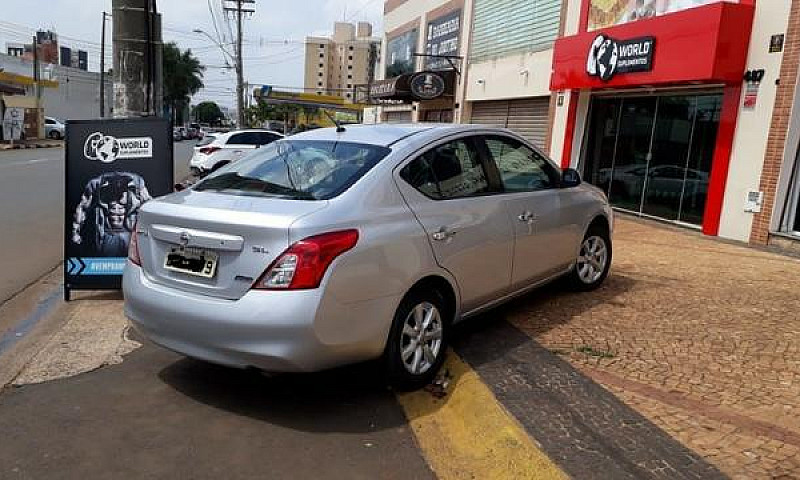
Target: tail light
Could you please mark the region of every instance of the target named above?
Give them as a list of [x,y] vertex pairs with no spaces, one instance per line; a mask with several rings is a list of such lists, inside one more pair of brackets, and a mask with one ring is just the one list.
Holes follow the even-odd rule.
[[208,155],[212,154],[222,148],[214,146],[209,146],[207,147],[203,147],[199,149],[199,152],[203,154]]
[[141,267],[141,262],[138,244],[138,220],[131,234],[129,245],[128,254],[128,259],[134,264]]
[[354,247],[358,240],[359,235],[357,230],[343,230],[309,237],[293,244],[275,260],[256,283],[253,288],[269,290],[293,290],[318,288],[328,268],[335,258]]

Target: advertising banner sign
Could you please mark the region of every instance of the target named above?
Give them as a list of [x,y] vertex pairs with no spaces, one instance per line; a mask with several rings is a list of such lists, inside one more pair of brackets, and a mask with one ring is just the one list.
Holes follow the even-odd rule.
[[593,30],[631,22],[652,17],[659,16],[708,4],[718,2],[723,0],[590,0],[589,23],[589,29]]
[[17,141],[21,139],[21,135],[24,128],[24,108],[8,107],[5,110],[2,120],[2,127],[3,139]]
[[[461,10],[460,9],[435,19],[428,23],[426,42],[426,54],[436,56],[457,56],[459,52],[460,42]],[[433,58],[425,58],[425,68],[428,70],[439,70],[452,68],[451,64],[447,59]]]
[[79,289],[120,289],[130,238],[133,233],[140,206],[149,199],[171,193],[173,182],[173,155],[170,124],[166,119],[154,118],[68,121],[66,130],[65,237],[64,261],[65,299],[69,300],[69,291]]

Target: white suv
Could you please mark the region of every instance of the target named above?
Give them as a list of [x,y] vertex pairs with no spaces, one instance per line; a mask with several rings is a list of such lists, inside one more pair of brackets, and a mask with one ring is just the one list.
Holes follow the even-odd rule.
[[206,137],[206,140],[194,147],[194,153],[190,161],[190,168],[193,174],[200,175],[213,171],[224,165],[238,160],[255,149],[284,137],[282,134],[269,130],[249,129],[247,130],[238,130]]

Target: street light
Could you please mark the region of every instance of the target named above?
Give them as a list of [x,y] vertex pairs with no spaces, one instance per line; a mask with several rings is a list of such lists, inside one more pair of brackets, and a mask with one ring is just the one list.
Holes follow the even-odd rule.
[[228,52],[224,47],[224,45],[208,33],[201,29],[197,28],[198,29],[193,29],[193,33],[200,34],[205,36],[216,46],[221,50],[223,54],[227,56],[225,59],[225,63],[229,68],[228,57],[232,61],[236,64],[236,60],[233,55]]

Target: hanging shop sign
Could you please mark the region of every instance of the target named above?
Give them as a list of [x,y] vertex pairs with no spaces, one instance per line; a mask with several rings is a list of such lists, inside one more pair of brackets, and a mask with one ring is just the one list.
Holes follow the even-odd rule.
[[596,36],[589,49],[586,70],[589,75],[598,77],[602,80],[607,81],[618,74],[652,71],[653,66],[653,58],[655,43],[655,38],[651,36],[634,38],[629,40],[617,40],[603,34]]
[[428,23],[426,42],[426,54],[433,57],[425,57],[425,70],[440,70],[453,68],[451,62],[443,58],[436,58],[436,56],[457,56],[459,51],[460,43],[461,17],[461,10],[457,10],[437,18]]
[[151,199],[171,192],[173,183],[173,155],[170,124],[167,120],[158,118],[128,119],[68,121],[66,130],[65,237],[64,258],[65,298],[69,299],[71,289],[120,289],[129,245],[142,204]]
[[409,81],[409,85],[412,96],[419,100],[432,100],[441,97],[446,92],[446,82],[442,75],[436,72],[421,72],[413,75]]

